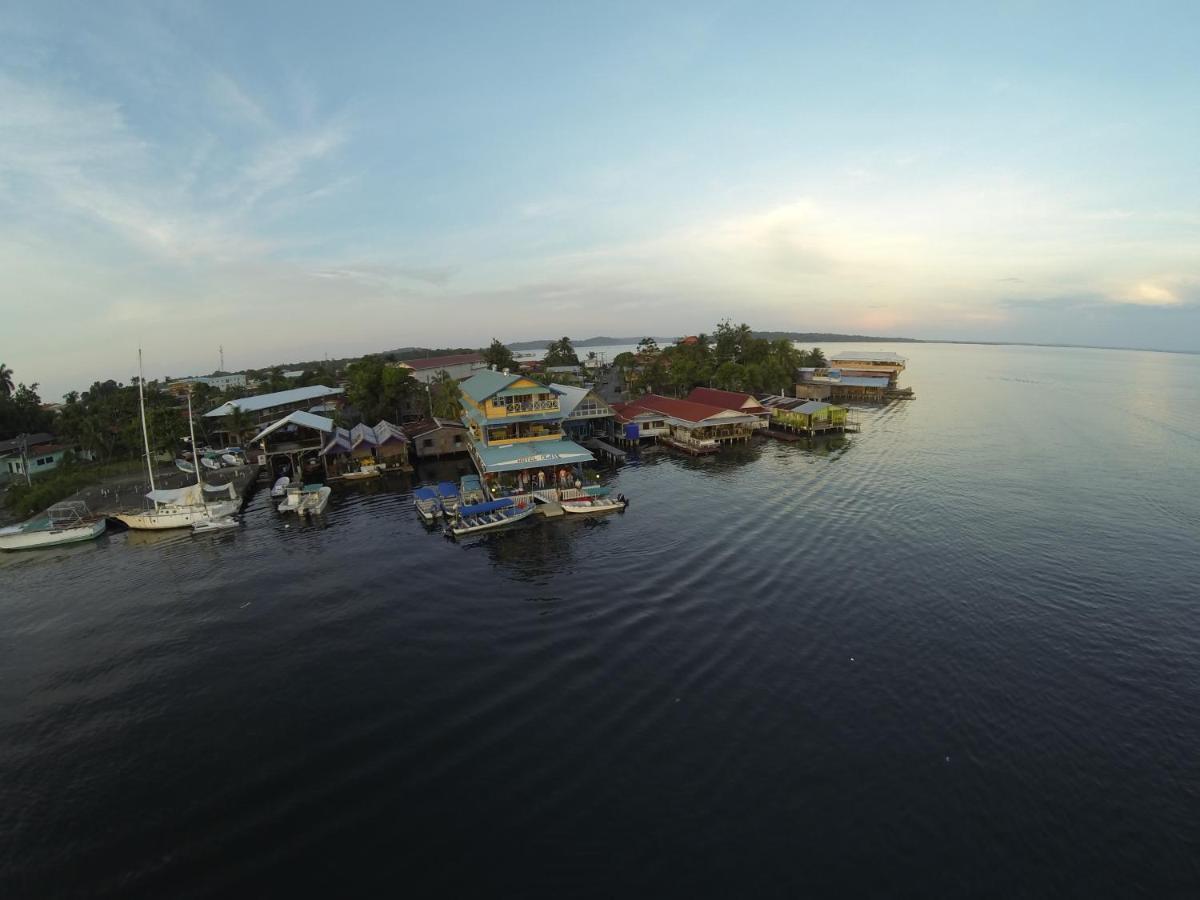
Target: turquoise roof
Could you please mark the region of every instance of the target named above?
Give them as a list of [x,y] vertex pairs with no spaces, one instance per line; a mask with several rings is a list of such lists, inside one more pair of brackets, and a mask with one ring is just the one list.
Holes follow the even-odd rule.
[[463,393],[480,403],[524,377],[520,374],[506,374],[489,369],[477,372],[460,383],[459,387]]
[[472,445],[483,468],[486,473],[514,471],[560,465],[571,465],[595,460],[592,453],[574,442],[560,439],[547,440],[504,446],[484,446],[473,441]]

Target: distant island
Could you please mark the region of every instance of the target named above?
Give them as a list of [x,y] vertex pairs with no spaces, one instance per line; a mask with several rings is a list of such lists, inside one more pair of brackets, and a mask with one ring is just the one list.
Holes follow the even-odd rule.
[[[831,333],[815,333],[776,331],[754,331],[753,335],[757,338],[771,340],[783,339],[807,343],[818,342],[851,342],[923,343],[921,339],[902,337],[889,337]],[[647,335],[640,335],[631,337],[621,337],[599,336],[581,340],[572,340],[573,347],[582,347],[635,345]],[[509,349],[517,351],[543,349],[558,339],[546,339],[507,343]],[[654,336],[654,340],[661,344],[672,344],[681,336],[671,337]]]

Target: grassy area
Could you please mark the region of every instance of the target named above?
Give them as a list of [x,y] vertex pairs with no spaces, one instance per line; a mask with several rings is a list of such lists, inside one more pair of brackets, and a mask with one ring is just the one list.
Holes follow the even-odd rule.
[[23,480],[12,483],[4,495],[4,505],[16,518],[25,519],[84,488],[97,483],[106,478],[137,473],[144,463],[135,459],[99,464],[75,463],[60,467],[51,472],[33,477],[32,483],[27,485]]

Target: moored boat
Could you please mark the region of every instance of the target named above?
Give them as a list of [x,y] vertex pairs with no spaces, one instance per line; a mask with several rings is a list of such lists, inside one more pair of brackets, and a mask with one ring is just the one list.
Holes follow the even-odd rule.
[[270,493],[272,497],[277,498],[284,497],[291,480],[288,476],[282,476],[275,481]]
[[615,511],[621,511],[626,508],[627,502],[622,495],[616,498],[598,497],[585,497],[569,500],[563,500],[560,504],[565,513],[574,514],[596,514]]
[[526,518],[535,512],[535,505],[531,502],[515,501],[510,497],[477,504],[463,505],[459,507],[455,516],[445,527],[446,534],[458,537],[500,528],[513,524]]
[[373,464],[363,464],[358,470],[347,472],[340,476],[344,480],[359,480],[381,476],[382,472],[380,466]]
[[433,523],[438,516],[442,514],[442,510],[436,490],[431,487],[417,487],[413,493],[414,505],[419,515],[428,523]]
[[232,516],[221,516],[194,523],[192,527],[193,534],[201,534],[229,530],[238,528],[240,524],[238,520]]
[[277,506],[278,512],[295,512],[301,515],[323,512],[328,503],[332,489],[325,485],[313,484],[315,485],[291,485],[287,487],[285,500]]
[[460,496],[458,488],[453,482],[440,482],[437,486],[437,493],[439,501],[444,512],[449,515],[453,515],[458,509],[460,505]]
[[93,516],[82,501],[68,501],[52,506],[47,510],[45,519],[38,518],[18,525],[0,529],[0,550],[21,550],[48,547],[94,539],[106,530],[106,519],[102,516]]
[[476,475],[464,475],[460,480],[461,501],[465,504],[474,504],[483,502],[487,499],[482,486],[480,478]]

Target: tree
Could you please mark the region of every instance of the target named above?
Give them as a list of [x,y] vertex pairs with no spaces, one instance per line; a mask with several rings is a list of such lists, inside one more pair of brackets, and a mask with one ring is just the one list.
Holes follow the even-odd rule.
[[240,445],[246,432],[251,431],[256,424],[251,414],[235,405],[232,412],[222,418],[224,429],[228,435],[233,435],[235,445]]
[[557,341],[552,342],[547,349],[543,362],[544,366],[579,366],[579,360],[569,337],[564,336]]
[[348,382],[347,397],[362,421],[373,423],[381,419],[393,419],[398,423],[402,421],[407,410],[422,409],[427,400],[425,386],[416,380],[408,369],[386,365],[381,357],[369,356],[351,364],[346,371]]
[[809,367],[822,368],[828,367],[828,363],[820,347],[814,347],[806,354],[805,365]]
[[653,337],[644,337],[637,344],[637,355],[650,354],[656,354],[660,352],[660,348]]
[[14,388],[13,373],[11,369],[4,364],[0,364],[0,397],[9,398],[13,395]]
[[738,363],[731,360],[721,364],[714,373],[713,380],[716,387],[726,390],[739,391],[744,389],[746,378],[746,373],[744,367]]
[[497,338],[493,338],[489,347],[481,352],[485,363],[499,371],[516,368],[516,360],[511,350]]
[[457,419],[461,413],[461,391],[457,382],[443,370],[435,376],[429,387],[431,403],[434,415],[438,417]]

